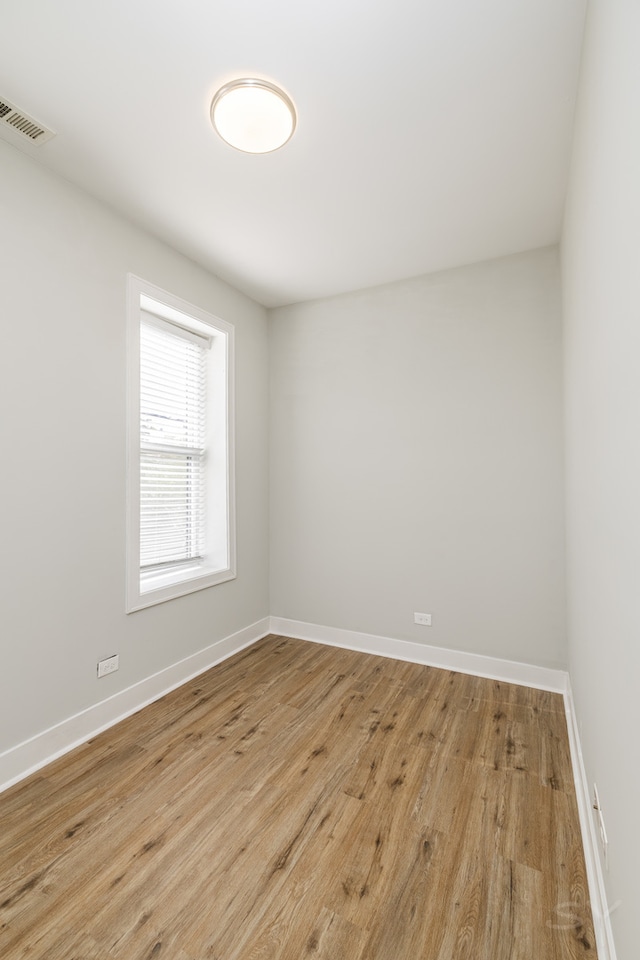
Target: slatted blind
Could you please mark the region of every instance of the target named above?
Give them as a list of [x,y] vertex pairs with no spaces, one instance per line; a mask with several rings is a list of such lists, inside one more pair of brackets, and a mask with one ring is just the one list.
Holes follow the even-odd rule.
[[142,312],[140,333],[140,571],[150,571],[203,558],[205,546],[206,393],[208,348],[211,343],[206,337]]

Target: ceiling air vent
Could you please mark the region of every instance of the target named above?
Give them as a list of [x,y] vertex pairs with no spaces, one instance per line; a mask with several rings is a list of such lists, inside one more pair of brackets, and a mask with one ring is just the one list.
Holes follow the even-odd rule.
[[4,133],[9,129],[15,131],[21,138],[38,145],[46,142],[55,136],[54,132],[48,129],[4,98],[0,98],[0,132]]

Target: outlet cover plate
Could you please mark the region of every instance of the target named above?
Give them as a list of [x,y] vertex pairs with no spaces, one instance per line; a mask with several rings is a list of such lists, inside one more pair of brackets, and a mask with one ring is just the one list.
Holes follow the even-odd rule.
[[118,670],[119,668],[119,655],[117,654],[99,661],[97,665],[97,677],[101,678]]

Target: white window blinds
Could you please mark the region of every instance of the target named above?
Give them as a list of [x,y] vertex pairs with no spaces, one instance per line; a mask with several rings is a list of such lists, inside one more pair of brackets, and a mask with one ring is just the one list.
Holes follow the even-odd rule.
[[197,561],[204,556],[206,535],[206,418],[207,352],[210,342],[207,338],[142,312],[140,331],[140,572],[152,572],[169,566]]

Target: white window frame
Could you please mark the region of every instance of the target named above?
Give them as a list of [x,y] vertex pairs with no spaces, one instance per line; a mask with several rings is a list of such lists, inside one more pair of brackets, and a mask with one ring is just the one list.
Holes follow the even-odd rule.
[[[236,578],[234,390],[234,326],[136,276],[129,274],[127,288],[128,366],[127,401],[127,564],[126,609],[129,613]],[[190,564],[183,563],[141,576],[140,565],[140,325],[142,312],[150,313],[164,321],[211,338],[209,366],[210,397],[208,401],[208,416],[213,439],[209,451],[211,463],[219,465],[208,470],[207,505],[210,517],[205,558]]]

